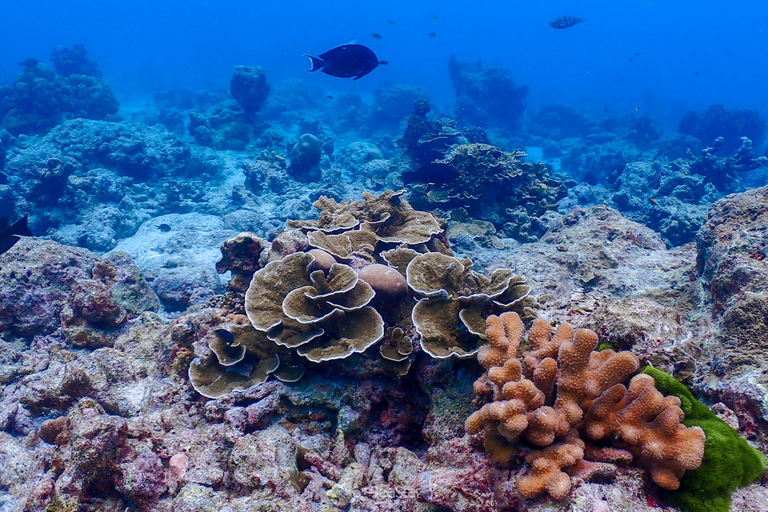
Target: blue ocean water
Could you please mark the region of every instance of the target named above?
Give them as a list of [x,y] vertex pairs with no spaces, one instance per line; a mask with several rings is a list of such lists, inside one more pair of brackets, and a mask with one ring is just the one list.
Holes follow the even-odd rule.
[[[292,1],[272,2],[177,0],[155,1],[42,0],[4,1],[0,19],[0,83],[11,83],[19,70],[18,62],[31,56],[45,62],[52,48],[83,42],[122,102],[147,97],[156,89],[199,89],[226,87],[234,65],[260,65],[266,69],[272,81],[295,77],[321,86],[330,94],[347,91],[369,93],[378,88],[400,83],[425,87],[437,104],[449,106],[453,98],[446,65],[451,53],[465,61],[481,60],[510,67],[516,83],[529,85],[528,108],[558,100],[595,116],[639,111],[651,114],[662,126],[673,129],[684,112],[720,103],[729,107],[768,110],[768,97],[763,93],[768,74],[764,49],[768,46],[768,5],[754,1],[739,2],[676,0],[485,2],[447,1],[405,1],[371,2],[344,0],[320,2]],[[390,65],[355,83],[306,72],[308,64],[302,53],[316,54],[351,40],[368,45]],[[563,13],[586,18],[586,22],[566,30],[554,30],[548,22]]]

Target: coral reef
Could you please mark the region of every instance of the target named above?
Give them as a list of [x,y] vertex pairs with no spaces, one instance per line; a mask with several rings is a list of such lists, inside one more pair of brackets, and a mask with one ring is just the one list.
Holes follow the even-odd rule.
[[[432,105],[426,100],[420,100],[413,103],[413,112],[407,119],[407,125],[402,137],[396,143],[405,150],[407,156],[418,166],[422,168],[444,157],[446,152],[454,145],[464,142],[462,134],[455,129],[453,121],[446,119],[434,119],[427,117]],[[439,173],[416,170],[404,175],[403,179],[407,183],[414,181],[434,180],[441,182],[451,177],[450,171],[444,176]]]
[[22,152],[13,151],[7,163],[9,173],[7,185],[0,185],[16,192],[9,197],[10,207],[19,214],[28,214],[33,232],[44,233],[48,230],[57,241],[84,246],[92,250],[107,251],[114,247],[118,239],[133,235],[142,223],[151,217],[167,213],[193,209],[204,198],[214,193],[206,183],[219,171],[217,163],[184,142],[160,125],[149,128],[143,125],[76,119],[63,123],[32,143]]
[[562,164],[575,178],[584,180],[596,186],[582,184],[569,189],[569,198],[561,202],[559,211],[564,212],[573,204],[606,203],[617,208],[629,218],[652,228],[661,234],[669,245],[676,246],[693,241],[710,205],[726,193],[744,190],[745,180],[754,179],[755,170],[766,166],[766,157],[757,155],[749,139],[743,138],[741,146],[733,156],[720,156],[723,138],[716,139],[712,146],[693,152],[700,144],[690,143],[688,139],[669,141],[676,147],[662,150],[666,153],[671,151],[679,155],[678,159],[654,158],[638,154],[641,142],[613,138],[606,144],[588,146],[583,141],[572,146],[569,153],[562,158]]
[[16,78],[12,86],[0,86],[0,125],[14,135],[44,133],[66,119],[79,118],[102,120],[117,113],[119,104],[108,85],[100,77],[83,74],[57,75],[43,63],[38,63],[26,67]]
[[[761,368],[766,364],[765,333],[768,328],[768,296],[765,292],[764,284],[768,274],[765,234],[768,218],[766,203],[768,199],[768,186],[740,194],[728,196],[713,205],[696,239],[698,248],[697,269],[712,305],[711,316],[718,326],[703,347],[707,362],[701,366],[695,377],[698,384],[733,407],[741,414],[768,420],[768,404],[763,391],[768,384]],[[734,396],[730,390],[726,401],[723,394],[735,381],[742,381],[739,392]]]
[[590,134],[595,129],[594,124],[585,115],[566,105],[557,103],[542,106],[537,112],[527,118],[527,129],[528,133],[555,141],[574,137],[583,138]]
[[3,285],[0,295],[0,330],[4,336],[23,338],[29,342],[34,336],[57,334],[74,346],[100,347],[112,345],[114,329],[145,311],[158,310],[158,300],[131,259],[124,253],[116,253],[103,259],[83,249],[66,247],[54,242],[24,237],[12,249],[0,256],[0,273]]
[[287,169],[290,176],[297,180],[302,182],[319,180],[322,176],[320,168],[320,162],[322,155],[322,148],[320,140],[312,134],[306,133],[300,137],[298,142],[290,149],[290,164]]
[[457,97],[456,117],[460,126],[467,125],[485,127],[494,127],[512,131],[517,130],[526,107],[525,101],[528,93],[528,86],[519,86],[514,83],[510,70],[497,65],[490,65],[479,62],[472,64],[458,61],[453,54],[448,64],[451,81]]
[[225,149],[241,151],[245,150],[251,139],[252,128],[247,124],[240,113],[228,108],[220,108],[206,116],[197,112],[189,112],[189,123],[187,127],[188,132],[192,135],[196,143],[200,145],[220,149]]
[[[396,366],[384,373],[374,366],[388,360],[376,356],[378,346],[334,363],[308,364],[300,380],[290,383],[291,371],[277,375],[285,363],[294,372],[297,360],[279,352],[281,367],[259,386],[238,385],[217,399],[203,400],[190,384],[188,371],[195,355],[233,361],[246,349],[238,370],[253,370],[271,357],[247,349],[260,336],[243,314],[243,286],[268,263],[312,248],[307,233],[324,230],[328,236],[359,231],[367,221],[380,238],[397,238],[392,223],[375,224],[374,211],[396,213],[389,202],[325,200],[317,221],[298,221],[270,245],[253,234],[237,237],[223,247],[220,269],[234,271],[231,291],[168,322],[147,311],[111,329],[91,328],[109,335],[109,345],[72,345],[54,329],[19,340],[2,330],[0,364],[0,460],[0,482],[4,504],[23,510],[72,508],[121,512],[133,508],[151,511],[246,510],[438,510],[465,512],[565,509],[585,512],[604,509],[652,511],[671,496],[644,484],[644,472],[620,463],[578,463],[575,479],[593,479],[572,489],[562,503],[554,505],[545,493],[525,500],[514,483],[531,473],[526,465],[501,470],[487,455],[478,436],[464,435],[463,424],[472,411],[472,383],[479,373],[474,360],[435,359],[421,352],[414,329],[395,334],[384,352],[395,360],[410,348],[411,370],[400,378]],[[513,266],[535,284],[545,307],[540,313],[599,330],[601,338],[680,375],[693,375],[692,357],[709,364],[697,348],[712,330],[712,322],[702,316],[701,285],[691,267],[696,249],[690,245],[668,251],[657,234],[603,206],[565,215],[543,239],[515,251],[486,248],[473,255],[477,265]],[[733,407],[730,420],[764,449],[753,391],[726,375],[717,378],[719,391],[693,384],[723,398]],[[388,292],[385,305],[407,300],[415,291],[388,270],[377,267],[357,274],[373,288]],[[73,250],[29,238],[0,257],[1,269],[13,262],[22,277],[30,262],[11,253],[26,243],[43,244],[69,262]],[[765,500],[765,486],[754,485],[734,492],[733,506],[756,511]],[[312,254],[320,270],[341,264],[367,268],[366,250],[345,260],[321,259],[316,247]],[[445,232],[441,229],[426,246],[412,245],[427,257],[442,260]],[[391,242],[378,241],[372,254],[392,257],[377,264],[398,270]],[[727,247],[702,239],[705,260],[728,257]],[[111,259],[118,281],[129,261]],[[142,296],[128,287],[122,307]],[[598,460],[583,435],[585,459]],[[610,460],[628,460],[627,452],[615,451]],[[713,212],[712,225],[731,223]],[[385,320],[393,314],[373,299]],[[530,455],[523,441],[516,461]],[[41,289],[36,281],[24,285],[32,294]],[[428,290],[423,271],[417,288]],[[8,278],[3,286],[14,288],[17,278]],[[734,223],[745,222],[729,207]],[[566,451],[579,454],[575,440]],[[729,412],[723,403],[711,409]],[[426,215],[416,225],[429,223]],[[265,362],[258,371],[272,368]]]
[[410,113],[415,102],[429,101],[426,90],[416,87],[404,85],[396,85],[389,88],[374,91],[373,103],[370,112],[365,120],[365,130],[371,133],[397,130],[400,125]]
[[662,131],[651,116],[647,115],[640,115],[627,114],[619,116],[610,116],[600,121],[599,126],[602,131],[617,135],[619,138],[635,145],[638,149],[643,150],[650,149],[661,136]]
[[[474,356],[483,333],[484,318],[493,312],[515,310],[530,318],[535,304],[528,286],[508,269],[496,269],[489,278],[472,270],[471,260],[455,258],[444,242],[445,232],[432,214],[415,210],[401,197],[402,193],[389,191],[377,197],[367,193],[364,201],[338,203],[324,196],[314,204],[321,211],[317,221],[289,221],[289,228],[274,240],[267,254],[259,245],[247,244],[257,250],[249,258],[248,272],[267,260],[265,266],[255,269],[244,297],[244,310],[255,330],[245,342],[219,332],[208,344],[216,359],[209,355],[196,359],[191,368],[205,368],[205,374],[189,372],[193,382],[209,396],[217,396],[208,383],[220,376],[225,381],[228,375],[241,386],[265,380],[271,371],[280,379],[297,380],[307,364],[346,359],[377,344],[381,369],[399,374],[407,372],[415,357],[414,342],[426,353],[437,358]],[[244,379],[239,364],[249,351],[270,370]],[[224,260],[230,260],[229,251],[239,243],[233,239],[223,247]],[[238,275],[232,289],[240,289],[248,273]],[[230,391],[229,384],[219,383],[221,394]],[[228,345],[226,350],[213,349],[220,344]],[[246,361],[254,371],[260,365]],[[238,240],[248,240],[247,235],[239,235]]]
[[717,189],[702,176],[693,172],[694,164],[688,161],[679,160],[672,162],[650,162],[640,161],[627,164],[618,176],[616,183],[618,190],[611,197],[613,202],[629,219],[645,224],[658,232],[670,246],[677,246],[693,241],[697,231],[703,222],[709,205],[719,197]]
[[[430,103],[420,87],[388,84],[368,95],[364,84],[327,81],[290,79],[269,83],[262,67],[237,67],[229,87],[205,91],[155,90],[153,103],[121,81],[119,106],[82,44],[51,51],[51,67],[26,58],[17,80],[0,87],[0,169],[0,217],[28,217],[33,234],[0,256],[0,509],[104,511],[469,512],[620,511],[651,512],[677,504],[684,510],[763,510],[768,489],[759,479],[768,445],[766,383],[765,190],[742,191],[765,184],[764,123],[755,112],[714,108],[684,118],[680,133],[667,138],[645,108],[588,116],[536,93],[539,112],[525,112],[526,87],[517,87],[506,68],[450,61],[457,100],[454,120]],[[510,310],[521,316],[519,357],[485,329],[489,318],[511,318]],[[699,436],[693,426],[706,431],[702,465],[695,470],[674,438]],[[638,363],[654,365],[690,387],[652,369],[626,381]],[[476,361],[496,351],[502,363],[485,368]]]
[[614,184],[618,176],[627,164],[638,159],[639,151],[634,145],[619,139],[614,135],[602,133],[589,136],[580,140],[569,149],[561,160],[563,169],[569,172],[573,178],[591,185],[600,185],[608,187]]
[[71,47],[58,47],[52,50],[50,57],[57,74],[62,76],[81,75],[101,78],[101,73],[98,69],[96,62],[88,58],[84,44],[75,44]]
[[766,122],[756,110],[744,109],[728,109],[721,105],[710,105],[703,113],[689,112],[681,120],[678,127],[680,133],[698,138],[702,144],[707,144],[719,137],[723,138],[723,150],[727,155],[739,149],[741,137],[746,137],[759,146],[765,141]]
[[733,156],[727,157],[716,156],[723,148],[724,140],[721,136],[714,140],[711,146],[705,148],[699,157],[692,159],[690,166],[690,173],[704,176],[706,182],[711,182],[720,192],[728,192],[742,189],[740,174],[765,166],[768,162],[768,157],[755,155],[753,151],[753,143],[748,137],[740,137],[740,145]]
[[256,66],[236,66],[230,84],[230,92],[240,106],[247,114],[251,115],[259,110],[268,96],[270,91],[270,87],[266,80],[266,73],[263,68]]
[[555,207],[557,201],[566,195],[565,186],[555,177],[550,174],[550,169],[544,164],[523,161],[525,153],[518,151],[510,153],[486,144],[461,144],[448,151],[445,157],[409,174],[417,179],[428,183],[412,185],[409,198],[418,208],[439,208],[446,210],[461,208],[476,218],[491,222],[509,236],[522,241],[533,241],[544,232],[542,217]]

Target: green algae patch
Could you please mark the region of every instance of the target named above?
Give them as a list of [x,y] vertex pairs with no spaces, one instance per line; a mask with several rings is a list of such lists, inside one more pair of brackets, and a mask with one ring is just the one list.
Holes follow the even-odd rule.
[[606,342],[601,342],[597,348],[596,350],[598,351],[609,350],[617,350],[617,349],[612,343]]
[[655,379],[657,388],[664,394],[677,396],[681,401],[681,407],[685,415],[683,423],[688,427],[698,426],[704,430],[706,437],[704,456],[701,466],[695,470],[688,471],[682,476],[680,489],[671,494],[671,501],[684,512],[729,512],[732,494],[737,488],[746,486],[762,477],[768,464],[768,458],[750,445],[732,428],[714,414],[707,406],[695,399],[690,391],[681,383],[668,374],[652,367],[647,367],[642,371]]

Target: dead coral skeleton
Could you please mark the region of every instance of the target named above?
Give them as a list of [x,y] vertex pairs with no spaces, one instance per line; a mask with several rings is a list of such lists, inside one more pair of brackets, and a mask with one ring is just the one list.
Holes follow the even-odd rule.
[[465,428],[469,434],[485,433],[485,447],[499,463],[508,463],[515,452],[513,444],[523,440],[544,449],[531,452],[525,459],[533,467],[528,474],[518,478],[517,486],[522,496],[531,497],[545,491],[557,499],[565,497],[571,489],[573,473],[584,458],[590,441],[605,441],[632,454],[637,463],[648,470],[654,483],[671,490],[679,488],[679,479],[685,471],[697,468],[702,462],[705,436],[701,428],[682,426],[683,412],[677,397],[664,397],[656,388],[652,377],[642,374],[634,376],[627,387],[623,384],[640,366],[637,357],[630,352],[596,351],[597,334],[587,329],[574,330],[569,324],[561,324],[553,335],[549,324],[541,319],[534,320],[528,334],[529,349],[518,355],[518,349],[525,333],[523,323],[515,312],[487,318],[486,337],[489,342],[478,351],[478,360],[487,371],[475,383],[476,393],[493,398],[467,419]]

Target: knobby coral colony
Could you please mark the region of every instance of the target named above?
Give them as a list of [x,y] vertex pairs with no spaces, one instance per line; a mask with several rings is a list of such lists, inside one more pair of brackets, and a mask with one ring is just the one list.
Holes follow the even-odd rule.
[[[533,451],[525,458],[532,468],[529,474],[517,478],[517,488],[524,497],[532,497],[546,491],[556,500],[565,497],[571,489],[571,475],[590,473],[587,453],[595,462],[634,460],[648,471],[653,481],[665,489],[678,490],[683,472],[699,468],[704,456],[705,433],[700,427],[684,427],[680,398],[673,396],[664,396],[656,389],[654,377],[640,373],[630,379],[627,387],[623,384],[640,366],[637,357],[630,352],[596,351],[597,337],[595,332],[585,329],[574,330],[568,323],[561,324],[553,335],[549,324],[540,318],[534,321],[528,333],[529,349],[517,355],[524,332],[523,321],[513,312],[487,318],[486,338],[489,342],[478,351],[478,360],[487,371],[475,382],[475,392],[492,400],[466,419],[466,431],[471,434],[484,433],[485,447],[497,462],[508,463],[515,452],[514,444],[524,440],[542,449]],[[609,441],[615,448],[596,447],[591,442]]]

